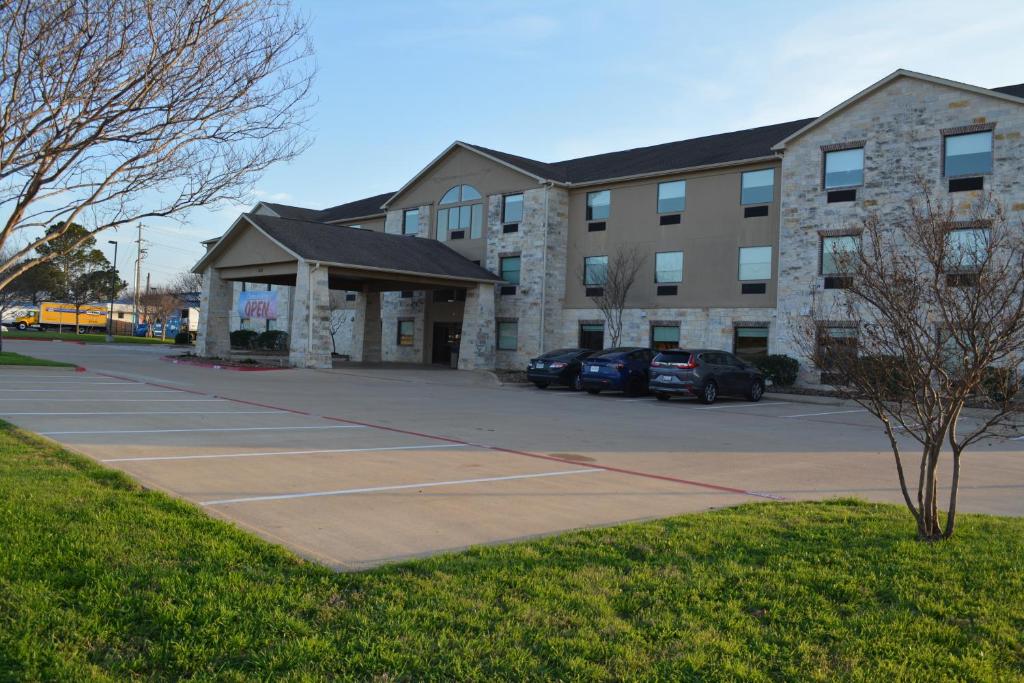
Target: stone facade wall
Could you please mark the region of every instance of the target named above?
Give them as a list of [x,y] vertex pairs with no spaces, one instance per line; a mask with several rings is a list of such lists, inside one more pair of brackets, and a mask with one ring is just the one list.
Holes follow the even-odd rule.
[[[991,192],[1006,207],[1010,221],[1020,220],[1024,211],[1024,105],[904,76],[895,80],[807,132],[786,147],[782,165],[780,248],[778,283],[779,322],[771,336],[774,349],[801,359],[801,383],[814,384],[820,376],[801,354],[797,331],[813,305],[826,308],[833,304],[834,291],[823,291],[820,273],[820,231],[854,229],[873,211],[885,222],[895,223],[907,217],[907,202],[920,195],[918,177],[932,184],[934,196],[954,201],[965,211],[982,192],[949,193],[942,172],[943,138],[940,130],[980,123],[993,123],[993,173],[985,177],[985,192]],[[864,183],[853,202],[829,204],[822,186],[823,145],[865,141]]]
[[[388,362],[396,362],[419,363],[424,362],[425,346],[425,314],[428,291],[413,291],[411,298],[401,298],[401,292],[385,292],[381,294],[382,342],[382,360]],[[398,346],[398,321],[412,318],[414,322],[414,337],[412,346]]]
[[204,273],[200,304],[199,321],[195,351],[201,357],[226,357],[230,354],[229,327],[229,310],[233,305],[231,282],[223,280],[216,269],[208,267]]
[[318,267],[307,261],[300,259],[297,263],[296,285],[294,289],[292,322],[289,340],[289,362],[296,367],[317,368],[330,368],[332,364],[330,326],[331,309],[330,294],[328,287],[328,271],[326,267]]
[[496,326],[495,321],[495,285],[482,283],[468,289],[464,310],[463,327],[458,364],[458,369],[467,370],[495,369]]

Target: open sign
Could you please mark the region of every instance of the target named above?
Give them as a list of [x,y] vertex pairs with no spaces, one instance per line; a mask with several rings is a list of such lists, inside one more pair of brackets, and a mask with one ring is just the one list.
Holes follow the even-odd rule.
[[237,311],[240,318],[247,319],[272,320],[277,318],[277,291],[245,291],[240,293],[237,306]]

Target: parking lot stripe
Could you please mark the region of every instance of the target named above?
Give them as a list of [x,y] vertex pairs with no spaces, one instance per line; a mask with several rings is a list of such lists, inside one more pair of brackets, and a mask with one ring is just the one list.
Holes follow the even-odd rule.
[[156,415],[225,414],[249,415],[256,414],[280,414],[284,411],[264,410],[266,411],[122,411],[116,412],[112,411],[96,412],[4,412],[0,411],[0,415],[7,416],[123,416],[146,415]]
[[123,462],[164,461],[229,458],[318,454],[350,453],[363,452],[416,450],[448,448],[463,448],[468,446],[460,444],[435,444],[431,445],[385,447],[374,447],[339,449],[325,449],[267,452],[255,452],[220,454],[211,454],[176,456],[150,456],[106,459],[100,461],[105,463]]
[[33,401],[37,402],[41,401],[50,402],[86,402],[93,403],[101,399],[104,403],[116,402],[133,402],[131,403],[144,402],[148,403],[155,402],[187,402],[191,403],[200,402],[222,402],[228,400],[220,398],[192,399],[165,399],[153,398],[125,399],[98,397],[65,399],[63,398],[42,398],[20,397],[18,398],[0,398],[0,401],[15,401],[22,402]]
[[[16,393],[47,392],[51,393],[58,392],[66,392],[71,389],[65,388],[58,388],[42,389],[35,388],[31,389],[6,389],[4,393]],[[121,391],[117,393],[126,394],[165,393],[169,393],[169,390],[162,389],[148,390],[133,389],[129,391]],[[102,389],[85,389],[79,393],[98,393],[103,395],[107,395],[114,390]]]
[[828,415],[867,412],[865,409],[857,409],[853,410],[829,411],[827,412],[803,413],[801,414],[778,416],[782,418],[793,418]]
[[195,432],[251,431],[268,431],[309,430],[348,429],[362,428],[356,425],[319,425],[314,426],[268,427],[244,427],[210,428],[166,429],[142,430],[84,430],[62,431],[38,432],[42,435],[74,435],[97,434],[137,434],[160,433]]
[[745,403],[725,404],[713,406],[707,406],[695,408],[697,410],[713,410],[735,408],[749,408],[770,406],[777,405],[790,404],[789,401],[774,401],[754,403],[749,402]]
[[221,505],[250,502],[270,501],[329,496],[337,496],[397,490],[413,489],[481,483],[539,478],[568,475],[596,473],[602,471],[597,469],[576,469],[563,471],[457,480],[386,486],[288,494],[246,497],[208,501],[199,503],[203,506]]

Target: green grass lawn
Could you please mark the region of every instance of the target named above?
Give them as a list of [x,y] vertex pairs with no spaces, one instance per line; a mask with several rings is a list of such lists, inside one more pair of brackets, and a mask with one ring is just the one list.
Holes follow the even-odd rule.
[[[13,330],[2,333],[4,337],[10,339],[37,339],[71,341],[90,343],[106,343],[106,336],[102,333],[98,334],[88,333],[83,334],[36,331],[22,331]],[[173,338],[167,339],[114,335],[114,343],[157,344],[173,344]]]
[[962,515],[954,541],[930,546],[914,541],[912,520],[898,507],[849,501],[797,504],[764,503],[647,523],[575,532],[541,540],[472,550],[356,574],[334,574],[166,496],[146,491],[122,476],[5,426],[0,437],[0,680],[158,679],[423,681],[428,680],[1020,680],[1024,667],[1024,520]]
[[41,366],[64,367],[74,367],[73,364],[50,360],[37,358],[13,352],[0,352],[0,366]]

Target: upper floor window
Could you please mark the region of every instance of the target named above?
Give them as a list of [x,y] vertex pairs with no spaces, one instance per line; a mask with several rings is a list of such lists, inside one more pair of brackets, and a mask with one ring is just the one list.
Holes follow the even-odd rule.
[[518,344],[518,325],[517,321],[499,321],[497,324],[497,349],[503,350],[516,351]]
[[513,285],[518,285],[520,281],[521,258],[518,256],[511,256],[500,258],[500,273],[502,280]]
[[678,283],[682,282],[683,276],[683,252],[666,252],[656,253],[656,263],[655,282],[658,284],[671,283]]
[[610,190],[602,190],[604,191],[591,192],[587,193],[586,200],[586,220],[591,221],[597,221],[606,220],[610,214]]
[[682,212],[685,208],[686,180],[674,181],[659,183],[658,188],[658,213],[673,213]]
[[742,247],[739,251],[739,280],[743,281],[750,280],[767,280],[771,278],[772,266],[772,246],[760,246],[758,247]]
[[960,273],[977,272],[985,260],[989,249],[990,229],[981,227],[950,230],[946,235],[946,252],[944,261],[947,272]]
[[992,172],[993,163],[992,144],[992,130],[956,135],[948,135],[944,137],[944,172],[947,177],[988,174]]
[[824,189],[829,189],[859,186],[863,184],[864,172],[864,150],[863,147],[825,152]]
[[774,188],[774,169],[763,169],[763,170],[743,172],[741,176],[741,204],[745,205],[752,204],[764,204],[773,202]]
[[513,223],[518,223],[522,221],[523,213],[523,194],[514,194],[503,196],[502,222],[506,224]]
[[402,234],[407,235],[415,235],[419,234],[419,209],[410,209],[403,212]]
[[608,256],[593,256],[584,258],[584,285],[602,287],[607,281],[608,261]]
[[444,194],[440,200],[437,219],[437,239],[442,241],[450,239],[475,238],[481,237],[483,221],[483,207],[481,194],[473,187],[469,185],[458,185],[453,187]]
[[821,272],[822,276],[845,275],[850,273],[853,265],[851,260],[859,248],[859,237],[855,235],[822,237],[821,248]]

